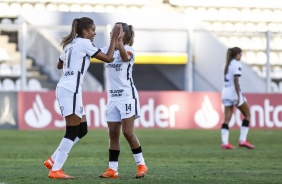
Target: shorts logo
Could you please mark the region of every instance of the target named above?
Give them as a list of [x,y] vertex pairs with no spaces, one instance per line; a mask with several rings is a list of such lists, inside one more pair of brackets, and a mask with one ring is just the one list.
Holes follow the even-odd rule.
[[83,107],[80,107],[80,113],[83,114]]
[[64,107],[63,106],[60,106],[60,110],[63,117],[63,113]]

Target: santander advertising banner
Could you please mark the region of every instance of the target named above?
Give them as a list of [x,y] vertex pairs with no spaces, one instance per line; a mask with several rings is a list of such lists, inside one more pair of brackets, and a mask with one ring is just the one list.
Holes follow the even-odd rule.
[[[140,118],[135,121],[136,128],[157,128],[180,129],[219,129],[223,121],[223,107],[221,103],[220,93],[214,92],[194,92],[196,93],[169,91],[164,91],[160,92],[139,92],[141,109]],[[66,127],[64,119],[61,115],[59,106],[55,97],[55,91],[48,92],[22,92],[18,93],[18,113],[19,129],[58,129]],[[251,113],[251,118],[250,127],[258,129],[267,129],[265,128],[277,129],[282,128],[282,104],[280,100],[281,95],[277,94],[246,94]],[[103,128],[107,128],[106,117],[106,104],[107,102],[106,93],[84,92],[83,99],[88,125],[90,129]],[[240,111],[234,108],[234,113],[229,125],[235,128],[240,127],[242,119]]]

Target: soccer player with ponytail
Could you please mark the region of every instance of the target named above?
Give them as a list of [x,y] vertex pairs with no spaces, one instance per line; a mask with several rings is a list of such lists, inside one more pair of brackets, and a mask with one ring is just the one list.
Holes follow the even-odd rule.
[[236,149],[233,145],[229,143],[228,138],[229,140],[229,128],[228,124],[231,119],[233,112],[233,107],[236,106],[240,110],[244,117],[240,130],[239,147],[245,147],[251,149],[255,148],[255,146],[251,144],[247,141],[247,136],[249,128],[250,118],[250,110],[248,105],[246,99],[241,91],[240,84],[240,78],[242,74],[242,67],[240,61],[242,55],[242,51],[238,46],[233,48],[229,48],[227,52],[226,62],[224,70],[224,86],[222,92],[222,102],[224,105],[224,123],[222,124],[221,133],[222,142],[221,149]]
[[116,44],[116,40],[121,31],[121,25],[116,24],[112,32],[112,37],[108,51],[105,53],[100,52],[100,49],[94,46],[92,42],[96,34],[95,31],[96,27],[93,20],[87,17],[80,18],[77,18],[73,20],[70,34],[62,38],[61,44],[63,47],[63,51],[59,58],[57,65],[57,69],[63,69],[61,78],[56,87],[56,95],[62,114],[65,118],[66,124],[66,132],[58,147],[55,151],[52,156],[47,159],[44,163],[45,167],[49,169],[49,177],[57,179],[73,179],[74,177],[66,174],[61,170],[67,158],[70,151],[74,144],[87,134],[87,125],[84,108],[82,100],[82,91],[81,87],[84,79],[85,74],[90,64],[90,57],[94,57],[105,62],[112,62],[114,51]]
[[[106,64],[107,82],[107,95],[108,99],[107,108],[107,117],[106,117],[109,130],[109,168],[99,176],[102,178],[118,178],[118,159],[120,152],[120,144],[119,139],[121,130],[129,145],[133,154],[133,156],[137,165],[137,172],[135,176],[137,178],[144,177],[148,170],[143,157],[142,150],[138,139],[134,132],[134,120],[140,117],[140,107],[138,93],[134,84],[132,74],[135,57],[134,49],[132,47],[134,40],[134,32],[133,27],[134,26],[119,22],[115,24],[122,24],[122,32],[117,39],[116,48],[114,55],[114,62]],[[104,53],[108,51],[108,46],[100,49]]]

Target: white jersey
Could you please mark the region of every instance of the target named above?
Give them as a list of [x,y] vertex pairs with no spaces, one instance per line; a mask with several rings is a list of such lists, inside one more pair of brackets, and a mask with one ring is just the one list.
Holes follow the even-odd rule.
[[100,49],[94,46],[90,40],[83,38],[79,37],[77,38],[76,38],[69,44],[65,47],[63,52],[60,56],[59,60],[64,63],[63,64],[63,70],[61,78],[57,85],[57,87],[62,87],[74,93],[81,93],[81,88],[85,74],[90,64],[90,57],[93,57],[99,53]]
[[[110,63],[106,63],[107,83],[107,91],[108,101],[115,101],[132,99],[136,99],[138,98],[138,94],[134,84],[132,76],[133,64],[134,64],[135,54],[133,48],[128,45],[124,45],[125,49],[130,58],[128,62],[123,62],[121,57],[120,54],[119,50],[115,50],[114,53],[113,58],[114,56],[114,61]],[[106,54],[108,50],[108,47],[103,47],[105,48],[101,48],[101,51]]]
[[227,74],[225,74],[224,79],[224,86],[222,92],[222,99],[236,99],[238,98],[235,87],[234,81],[234,77],[237,76],[239,77],[239,89],[240,87],[240,78],[242,74],[242,66],[240,62],[234,59],[229,63]]

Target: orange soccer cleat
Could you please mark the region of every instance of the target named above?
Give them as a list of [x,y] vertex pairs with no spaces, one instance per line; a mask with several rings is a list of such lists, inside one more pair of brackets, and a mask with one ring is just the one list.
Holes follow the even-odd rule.
[[223,149],[235,149],[235,145],[234,147],[233,145],[229,143],[227,144],[222,144],[221,147]]
[[66,174],[62,171],[62,169],[55,171],[50,170],[49,173],[49,178],[54,179],[74,179],[74,177],[72,176],[70,176]]
[[255,146],[251,144],[246,140],[245,142],[243,141],[239,141],[239,146],[241,147],[245,147],[249,149],[254,149],[255,147]]
[[47,169],[51,170],[54,164],[54,162],[50,156],[43,164],[44,164],[44,165]]
[[107,169],[104,173],[99,175],[100,178],[118,178],[118,171],[112,170],[114,169],[108,168],[110,169]]
[[146,165],[138,165],[137,170],[136,176],[134,177],[139,178],[143,177],[147,174],[148,170],[148,169]]

